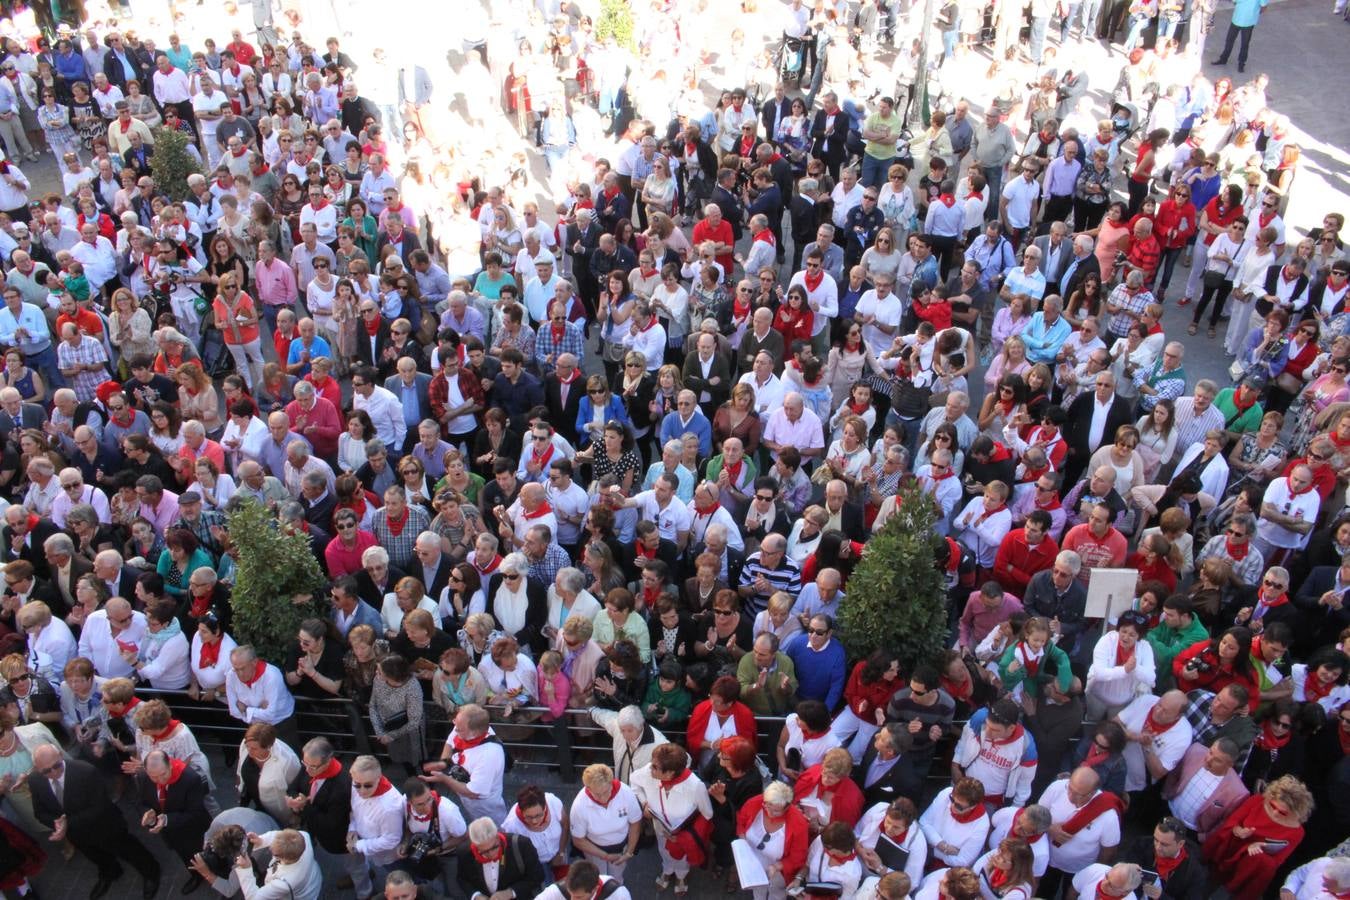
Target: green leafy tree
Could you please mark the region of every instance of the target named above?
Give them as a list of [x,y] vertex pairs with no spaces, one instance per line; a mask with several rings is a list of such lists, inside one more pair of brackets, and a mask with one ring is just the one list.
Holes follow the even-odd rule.
[[596,35],[601,40],[612,37],[618,46],[631,51],[635,50],[634,31],[634,22],[629,0],[601,0],[601,10],[596,23]]
[[934,562],[934,542],[939,539],[933,528],[938,513],[931,497],[916,484],[902,487],[897,498],[897,509],[882,529],[868,540],[865,552],[848,581],[847,599],[840,609],[839,635],[851,658],[859,659],[882,647],[898,655],[903,669],[934,658],[942,649],[947,633],[944,577]]
[[235,550],[236,576],[232,597],[234,637],[242,644],[252,644],[260,657],[274,663],[281,663],[295,637],[301,620],[317,614],[318,605],[315,600],[322,588],[324,579],[305,533],[285,533],[278,528],[274,518],[262,504],[246,500],[228,514],[228,531]]
[[154,148],[150,162],[156,186],[174,200],[183,200],[188,194],[187,179],[190,175],[200,173],[201,169],[196,159],[187,149],[190,139],[183,131],[172,131],[161,127],[154,130]]

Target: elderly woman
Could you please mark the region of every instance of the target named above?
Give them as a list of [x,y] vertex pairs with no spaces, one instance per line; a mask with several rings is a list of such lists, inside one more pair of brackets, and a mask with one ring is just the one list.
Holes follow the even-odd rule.
[[420,685],[425,696],[430,700],[431,684],[441,656],[453,646],[453,640],[439,628],[432,614],[423,609],[415,609],[404,615],[401,633],[391,641],[391,650],[407,661]]
[[409,776],[417,774],[425,757],[423,735],[423,695],[406,660],[396,654],[390,654],[380,660],[371,693],[369,709],[375,740],[384,747],[391,761],[402,765]]
[[380,637],[370,625],[356,625],[348,632],[347,641],[349,650],[344,657],[344,674],[342,682],[344,695],[363,706],[368,703],[376,677],[378,662],[389,652],[388,643]]
[[[24,604],[15,615],[15,622],[20,630],[27,638],[29,664],[36,675],[51,685],[57,685],[61,682],[66,664],[77,655],[77,646],[75,638],[67,624],[54,616],[46,603],[39,600],[33,600]],[[14,684],[9,688],[17,694]],[[26,687],[20,683],[19,688]]]
[[51,831],[38,821],[33,811],[33,805],[27,778],[33,771],[33,752],[39,747],[45,745],[59,749],[59,744],[45,725],[40,723],[20,725],[18,717],[12,708],[0,708],[0,799],[4,800],[20,826],[31,834],[42,835]]
[[488,705],[503,721],[512,718],[514,712],[520,708],[532,705],[537,689],[537,675],[534,663],[520,652],[520,646],[514,637],[507,636],[497,639],[493,644],[489,656],[479,662],[478,669],[487,685],[489,694]]
[[806,769],[797,780],[794,789],[794,801],[806,818],[812,834],[819,834],[829,823],[843,823],[851,829],[862,815],[863,799],[861,789],[850,777],[853,764],[849,751],[839,746],[825,752],[822,762]]
[[8,701],[16,707],[22,721],[28,723],[38,722],[56,724],[61,721],[60,696],[54,685],[44,678],[32,672],[24,655],[20,653],[11,653],[0,660],[0,684],[7,684]]
[[555,879],[566,875],[571,841],[571,829],[569,812],[559,797],[534,785],[527,785],[518,792],[516,802],[504,819],[501,828],[504,833],[518,835],[528,840],[534,847],[539,859]]
[[656,746],[667,742],[667,738],[658,730],[648,725],[639,705],[625,707],[617,712],[593,707],[590,714],[593,721],[608,732],[613,739],[614,773],[621,782],[628,783],[634,771],[650,763],[652,752]]
[[593,640],[593,620],[574,613],[563,623],[553,648],[564,657],[564,667],[570,682],[570,705],[579,708],[590,707],[594,701],[594,681],[599,664],[606,658],[604,650]]
[[394,591],[385,595],[382,604],[381,615],[385,630],[385,637],[391,641],[401,634],[404,616],[415,609],[425,610],[438,622],[438,606],[436,601],[426,595],[423,583],[417,579],[409,576],[398,580]]
[[76,541],[76,555],[91,563],[100,551],[120,548],[121,541],[117,533],[109,526],[102,525],[94,507],[88,504],[81,503],[72,506],[66,515],[66,527]]
[[496,627],[496,622],[488,612],[470,614],[457,634],[459,644],[469,656],[470,664],[476,667],[481,660],[489,656],[491,647],[496,640],[505,634]]
[[1304,837],[1304,825],[1312,813],[1314,800],[1308,788],[1293,775],[1284,775],[1267,786],[1263,793],[1250,796],[1228,815],[1222,826],[1210,834],[1203,846],[1203,855],[1235,900],[1257,900],[1262,897],[1275,874],[1294,852]]
[[165,535],[165,548],[158,558],[156,570],[163,579],[166,591],[175,600],[182,601],[187,594],[189,578],[192,572],[201,567],[215,569],[209,553],[200,548],[196,534],[185,528],[170,528]]
[[[456,489],[445,488],[438,485],[432,504],[436,514],[429,526],[429,530],[440,537],[445,551],[453,562],[459,562],[465,559],[473,548],[478,535],[483,532],[484,526],[480,513],[467,496]],[[457,458],[447,464],[463,472],[463,461]],[[470,475],[465,472],[467,478],[478,478]]]
[[793,881],[806,863],[810,835],[807,819],[793,804],[793,789],[780,782],[771,782],[759,796],[750,799],[737,813],[737,833],[753,850],[768,876],[769,885],[752,888],[755,900],[780,900],[785,897],[787,884]]
[[480,670],[470,664],[469,655],[460,647],[451,647],[443,652],[432,680],[431,698],[452,720],[459,707],[471,704],[484,705],[489,695],[488,685]]
[[258,809],[269,814],[277,823],[292,824],[296,821],[296,815],[287,804],[291,783],[300,772],[301,764],[294,750],[277,737],[276,729],[271,723],[255,722],[245,731],[239,750],[239,757],[236,772],[239,797],[238,806]]
[[199,774],[208,785],[213,785],[210,764],[191,729],[173,717],[173,712],[163,700],[156,699],[139,703],[133,707],[130,716],[135,725],[134,739],[135,747],[135,756],[121,767],[126,774],[132,774],[140,770],[147,754],[154,750],[162,750],[172,759],[181,761]]
[[586,767],[581,778],[584,789],[572,802],[570,819],[572,844],[603,873],[621,880],[628,861],[635,856],[642,827],[643,813],[633,788],[616,778],[613,770],[609,766],[597,763]]
[[548,605],[547,591],[540,585],[528,579],[529,562],[523,553],[515,552],[507,555],[489,580],[486,593],[487,613],[492,616],[496,628],[513,637],[535,655],[546,649],[546,640],[543,635],[543,628],[547,621]]
[[680,897],[688,892],[687,877],[692,866],[701,866],[707,857],[707,843],[712,834],[713,809],[707,786],[688,768],[689,759],[683,748],[672,742],[654,748],[649,766],[633,774],[633,788],[645,816],[650,819],[655,829],[662,870],[655,886],[664,891],[674,881],[674,893]]

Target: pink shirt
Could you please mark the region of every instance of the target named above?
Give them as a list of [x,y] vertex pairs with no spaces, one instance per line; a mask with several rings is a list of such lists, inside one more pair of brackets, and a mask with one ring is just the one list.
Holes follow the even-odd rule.
[[292,305],[298,297],[298,290],[295,275],[291,267],[278,258],[273,260],[270,266],[259,260],[255,265],[254,275],[258,297],[264,305],[273,306]]
[[336,579],[346,575],[354,575],[362,570],[361,557],[365,550],[379,543],[374,534],[368,531],[358,529],[354,547],[347,548],[339,537],[330,541],[325,549],[324,555],[330,578]]

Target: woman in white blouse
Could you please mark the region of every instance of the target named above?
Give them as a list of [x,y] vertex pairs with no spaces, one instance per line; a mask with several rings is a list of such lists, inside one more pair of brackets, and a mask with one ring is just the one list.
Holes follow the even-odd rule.
[[680,836],[681,832],[689,831],[699,836],[692,844],[705,846],[712,831],[712,803],[706,786],[688,767],[688,756],[682,747],[673,743],[665,743],[653,748],[650,764],[633,772],[630,782],[638,801],[655,828],[662,872],[656,883],[658,889],[663,890],[674,882],[674,892],[678,896],[688,893],[687,880],[691,865],[689,851],[676,858],[671,852],[671,844],[691,840]]
[[664,157],[658,155],[653,159],[651,172],[644,181],[641,196],[649,215],[654,212],[659,212],[667,215],[671,213],[675,196],[675,182],[672,177],[669,165]]
[[77,643],[68,625],[62,620],[53,616],[50,608],[43,601],[30,601],[19,608],[15,618],[20,630],[28,636],[28,669],[56,687],[61,683],[66,664],[78,654]]
[[191,644],[188,695],[194,700],[211,703],[217,696],[224,697],[224,683],[231,669],[229,657],[237,645],[234,639],[224,632],[222,625],[213,613],[209,613],[198,620],[197,629]]
[[203,456],[196,461],[194,469],[196,477],[196,489],[202,497],[204,509],[224,511],[225,506],[238,490],[232,477],[228,474],[221,473],[213,461]]
[[831,883],[841,885],[841,897],[852,897],[856,892],[863,875],[863,868],[855,853],[856,843],[852,830],[844,822],[831,822],[814,840],[809,848],[806,865],[795,879],[796,887],[811,883]]
[[799,566],[816,550],[829,519],[827,511],[821,506],[813,504],[804,509],[801,517],[793,526],[788,538],[786,556]]
[[515,637],[500,637],[492,646],[489,654],[480,661],[478,668],[484,678],[489,690],[488,704],[495,707],[518,707],[531,705],[537,689],[537,676],[535,664],[520,652],[520,647]]
[[1109,631],[1097,641],[1093,654],[1093,662],[1089,670],[1085,694],[1086,713],[1089,721],[1099,721],[1115,715],[1139,694],[1151,692],[1157,680],[1152,646],[1141,638],[1147,627],[1147,617],[1137,611],[1122,614],[1115,630]]
[[286,803],[290,790],[290,784],[300,771],[301,765],[294,750],[278,738],[275,727],[266,722],[254,722],[246,731],[240,746],[236,774],[241,793],[244,785],[244,770],[247,760],[258,768],[256,798],[264,810],[280,824],[293,824],[296,817]]
[[423,609],[431,614],[436,623],[436,628],[440,627],[439,609],[437,601],[426,595],[423,583],[419,580],[409,576],[396,583],[394,592],[386,594],[383,599],[381,614],[387,639],[392,639],[400,633],[404,616],[415,609]]
[[888,803],[877,803],[865,812],[856,829],[859,857],[870,873],[880,876],[892,870],[882,860],[876,848],[882,836],[909,854],[903,869],[914,884],[921,883],[928,854],[928,844],[922,829],[916,824],[920,813],[912,800],[902,797]]

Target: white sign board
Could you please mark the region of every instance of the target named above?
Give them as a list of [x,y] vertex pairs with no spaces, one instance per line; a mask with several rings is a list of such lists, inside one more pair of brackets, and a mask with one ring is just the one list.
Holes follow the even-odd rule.
[[1090,573],[1084,616],[1091,619],[1113,620],[1120,614],[1130,608],[1135,598],[1135,590],[1139,577],[1139,572],[1134,569],[1093,568]]

